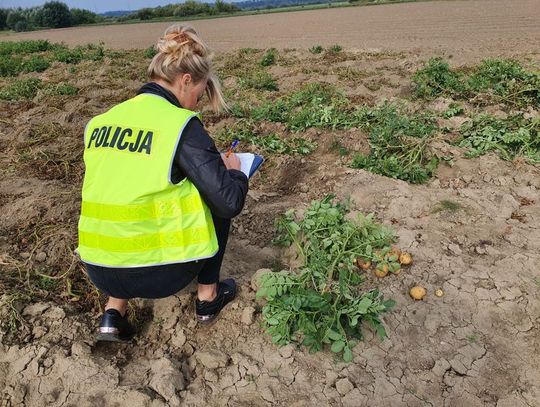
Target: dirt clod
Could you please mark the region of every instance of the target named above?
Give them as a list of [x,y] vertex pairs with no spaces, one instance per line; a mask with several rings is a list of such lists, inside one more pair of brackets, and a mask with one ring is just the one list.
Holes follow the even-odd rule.
[[185,381],[183,376],[176,365],[169,358],[162,358],[153,362],[151,366],[152,376],[148,385],[161,396],[166,401],[168,405],[175,406],[180,406],[181,404],[180,398],[178,397],[177,392],[185,388]]
[[344,379],[337,380],[335,384],[336,388],[340,395],[344,396],[354,389],[354,385],[346,378],[342,378]]
[[279,349],[279,353],[283,358],[287,359],[291,357],[292,357],[295,348],[293,344],[289,344],[289,345],[284,346]]
[[45,252],[40,252],[36,254],[35,260],[38,262],[44,262],[47,258],[47,256]]
[[255,308],[251,307],[247,307],[242,311],[241,322],[246,325],[250,325],[253,324],[254,320]]
[[447,247],[450,253],[456,256],[461,256],[462,252],[461,248],[456,244],[449,244]]
[[257,291],[260,287],[260,279],[262,275],[272,272],[272,270],[270,269],[265,268],[257,270],[252,276],[251,279],[251,287],[253,291]]
[[226,354],[216,349],[205,351],[198,351],[193,355],[199,363],[205,367],[209,369],[214,369],[221,368],[226,366],[229,360]]
[[24,308],[23,313],[24,316],[33,317],[39,316],[43,314],[44,312],[50,308],[50,304],[46,303],[36,303],[28,306]]
[[82,357],[89,356],[91,353],[91,349],[89,345],[85,343],[81,342],[74,342],[71,348],[71,354],[77,356]]
[[182,348],[185,343],[186,343],[187,339],[184,330],[180,325],[176,326],[172,334],[171,339],[171,344],[177,348]]

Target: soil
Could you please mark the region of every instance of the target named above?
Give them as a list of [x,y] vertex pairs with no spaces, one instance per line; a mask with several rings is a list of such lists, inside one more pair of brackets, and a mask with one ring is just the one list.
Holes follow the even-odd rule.
[[[39,95],[27,102],[0,102],[0,299],[5,299],[15,286],[23,296],[27,280],[39,300],[17,299],[1,316],[3,321],[21,313],[17,330],[0,334],[0,406],[314,406],[488,406],[507,407],[540,405],[540,228],[540,169],[520,161],[506,162],[491,154],[470,160],[463,157],[463,150],[441,141],[432,147],[452,160],[449,164],[441,164],[434,178],[424,185],[415,185],[347,167],[348,157],[335,150],[336,139],[346,150],[367,151],[367,135],[358,129],[343,131],[312,129],[300,134],[318,143],[317,151],[305,157],[270,156],[259,174],[251,182],[245,210],[235,219],[223,267],[223,277],[235,277],[241,289],[237,300],[225,308],[219,320],[210,327],[197,326],[194,316],[194,286],[163,300],[134,300],[132,313],[139,332],[132,344],[96,343],[94,337],[104,299],[92,291],[74,254],[82,175],[82,130],[89,118],[134,94],[144,79],[145,60],[127,52],[128,64],[108,55],[103,62],[83,62],[72,69],[57,63],[40,76],[51,81],[73,80],[80,92],[72,97]],[[345,364],[328,351],[311,354],[291,344],[278,350],[261,328],[261,302],[255,299],[251,278],[260,268],[287,268],[287,256],[272,245],[274,218],[289,208],[301,209],[328,193],[352,198],[356,211],[375,213],[378,220],[392,227],[399,239],[398,246],[412,253],[415,263],[399,274],[379,280],[367,274],[368,286],[378,286],[385,296],[397,301],[394,310],[383,317],[389,337],[381,342],[368,327],[364,340],[353,349],[354,362]],[[419,51],[387,51],[346,49],[345,57],[331,66],[323,55],[313,55],[305,50],[281,51],[280,63],[271,70],[283,92],[310,80],[323,80],[335,83],[358,103],[376,104],[384,99],[404,98],[410,104],[410,74],[426,60]],[[527,49],[530,36],[513,49],[524,63],[539,63],[538,47]],[[416,7],[445,10],[456,1],[385,6],[380,10],[412,10]],[[210,115],[207,125],[211,135],[231,119]],[[428,289],[423,301],[413,301],[407,292],[415,284]],[[532,2],[505,9],[504,21],[509,18]],[[449,101],[437,100],[426,107],[443,110]],[[498,10],[503,2],[493,1],[484,11]],[[519,30],[506,31],[507,47]],[[282,126],[266,123],[268,127],[289,136]],[[458,2],[465,9],[486,2]],[[456,128],[460,121],[455,118],[444,124]],[[475,59],[490,54],[489,46],[485,53],[476,51]],[[367,7],[361,13],[375,13],[378,7]],[[285,18],[293,13],[259,18]],[[443,297],[434,296],[436,289],[443,289]],[[521,28],[536,11],[530,10]]]
[[[280,49],[295,48],[305,49],[317,44],[324,46],[339,44],[349,49],[411,50],[430,55],[434,53],[451,55],[461,62],[487,56],[503,55],[512,56],[533,50],[537,53],[540,40],[540,8],[537,0],[453,0],[328,9],[201,20],[191,22],[217,51],[229,51],[243,47],[264,48],[275,47]],[[4,38],[13,40],[30,39],[48,39],[54,42],[64,42],[70,45],[104,42],[107,47],[120,49],[149,47],[172,22],[82,27],[15,34]]]

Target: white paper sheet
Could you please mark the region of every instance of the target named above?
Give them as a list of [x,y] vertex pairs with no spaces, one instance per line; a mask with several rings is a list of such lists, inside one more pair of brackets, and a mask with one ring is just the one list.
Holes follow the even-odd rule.
[[239,159],[241,164],[241,169],[240,169],[249,179],[250,175],[250,171],[252,167],[255,157],[255,155],[251,153],[236,153],[236,155]]

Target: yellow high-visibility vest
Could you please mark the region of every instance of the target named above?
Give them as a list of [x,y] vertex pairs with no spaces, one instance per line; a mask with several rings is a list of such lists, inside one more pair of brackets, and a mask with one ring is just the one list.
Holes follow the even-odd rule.
[[78,227],[79,233],[78,253],[84,262],[109,267],[132,267],[179,263],[212,257],[219,249],[211,213],[195,186],[186,178],[178,184],[171,183],[171,174],[175,152],[183,131],[189,120],[197,114],[189,110],[179,108],[157,95],[141,94],[118,105],[90,120],[86,127],[84,137],[84,160],[86,168],[83,184],[81,214]]

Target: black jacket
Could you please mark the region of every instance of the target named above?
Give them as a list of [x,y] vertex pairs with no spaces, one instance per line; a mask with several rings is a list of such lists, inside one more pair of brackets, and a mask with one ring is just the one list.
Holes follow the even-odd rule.
[[[227,170],[214,142],[206,131],[198,118],[193,118],[186,125],[175,153],[171,174],[172,182],[177,183],[186,177],[193,183],[198,190],[213,214],[219,217],[228,219],[237,216],[242,210],[248,189],[248,179],[245,174],[237,170]],[[180,103],[172,93],[158,84],[152,82],[146,84],[139,89],[138,94],[149,93],[163,97],[171,103],[180,108]]]

